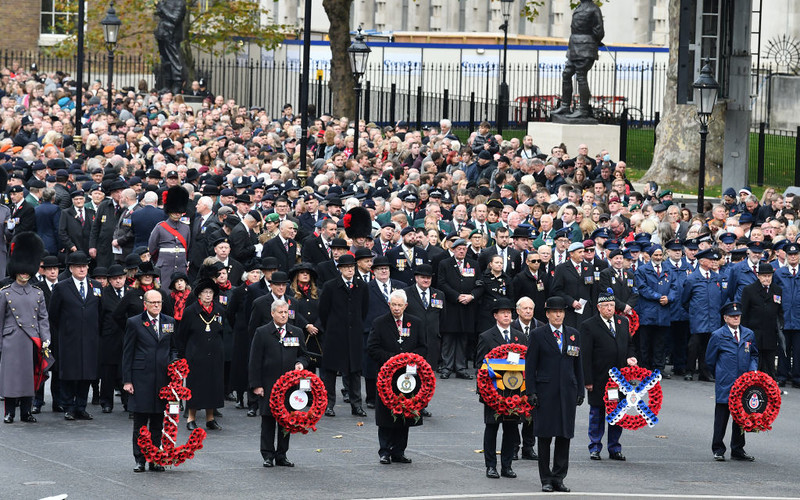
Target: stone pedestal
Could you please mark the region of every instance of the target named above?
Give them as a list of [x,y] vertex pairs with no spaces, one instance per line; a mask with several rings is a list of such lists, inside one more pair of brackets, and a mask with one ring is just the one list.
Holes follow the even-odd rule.
[[196,115],[202,108],[202,103],[204,99],[203,97],[183,94],[182,96],[185,102],[193,111]]
[[603,149],[608,150],[612,160],[617,161],[619,157],[620,145],[620,127],[613,125],[582,125],[545,122],[529,122],[528,127],[528,134],[532,136],[534,144],[538,145],[542,152],[549,156],[551,148],[563,143],[567,146],[569,156],[573,159],[576,155],[579,144],[586,144],[589,150],[589,154],[593,157]]

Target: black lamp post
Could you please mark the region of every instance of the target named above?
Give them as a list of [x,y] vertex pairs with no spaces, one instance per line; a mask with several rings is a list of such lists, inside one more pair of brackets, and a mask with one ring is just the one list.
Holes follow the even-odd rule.
[[307,185],[309,175],[307,154],[309,138],[308,134],[309,118],[308,114],[309,92],[310,43],[311,29],[311,20],[312,0],[304,0],[304,7],[303,51],[302,60],[302,67],[300,93],[301,130],[300,145],[300,164],[297,175],[301,186]]
[[716,102],[719,90],[719,83],[714,79],[710,62],[707,58],[698,78],[693,84],[695,105],[697,109],[697,115],[700,126],[700,158],[698,188],[698,213],[702,213],[704,204],[705,174],[706,171],[705,166],[706,146],[708,131],[708,124]]
[[359,108],[361,97],[361,79],[366,70],[367,62],[371,50],[364,41],[361,25],[359,27],[355,39],[347,49],[350,60],[352,74],[355,81],[355,89],[356,95],[354,125],[355,142],[354,144],[355,148],[354,157],[360,152],[359,146],[360,138],[359,127],[360,123],[359,114]]
[[100,23],[102,26],[107,53],[108,61],[108,83],[107,110],[110,113],[113,103],[112,84],[113,76],[114,51],[118,40],[119,29],[121,25],[121,21],[117,16],[114,7],[114,2],[112,0],[108,9],[105,17]]
[[86,2],[80,1],[78,5],[77,32],[77,53],[76,84],[74,130],[73,142],[77,152],[82,152],[82,118],[83,114],[82,110],[83,86],[84,48],[85,21],[85,6]]
[[508,36],[509,20],[514,0],[501,0],[501,10],[504,21],[500,28],[504,33],[503,53],[502,74],[502,80],[499,88],[496,125],[500,135],[507,124],[508,117],[509,95],[509,89],[506,79],[507,57]]

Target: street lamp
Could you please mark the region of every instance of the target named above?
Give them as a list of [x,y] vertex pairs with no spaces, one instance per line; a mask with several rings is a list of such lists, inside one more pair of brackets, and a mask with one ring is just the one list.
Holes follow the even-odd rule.
[[708,124],[716,102],[720,86],[713,76],[713,71],[710,62],[707,58],[698,78],[693,84],[695,105],[697,109],[697,117],[700,124],[700,158],[698,188],[698,213],[702,213],[704,204],[706,143],[708,132]]
[[361,25],[359,27],[355,39],[347,49],[351,65],[351,70],[355,83],[356,100],[355,105],[355,115],[354,119],[355,123],[354,129],[355,139],[355,148],[354,157],[358,154],[360,138],[359,127],[359,107],[361,96],[361,79],[366,70],[368,58],[371,50],[364,41]]
[[113,71],[114,52],[118,39],[119,29],[121,25],[121,21],[117,16],[114,7],[114,2],[112,0],[108,9],[105,17],[100,23],[102,27],[104,36],[105,44],[107,49],[108,65],[108,84],[107,107],[107,111],[110,112],[112,107],[113,101],[112,87]]
[[496,123],[499,135],[501,134],[508,120],[509,90],[508,85],[506,80],[507,54],[509,20],[512,8],[515,0],[501,0],[501,10],[504,21],[500,28],[504,33],[503,53],[502,76],[502,81],[499,88],[498,97],[497,118]]

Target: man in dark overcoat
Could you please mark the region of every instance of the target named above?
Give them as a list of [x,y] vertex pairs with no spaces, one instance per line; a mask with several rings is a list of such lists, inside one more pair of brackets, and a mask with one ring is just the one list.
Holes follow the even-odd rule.
[[[634,348],[629,331],[629,325],[626,317],[615,315],[615,296],[610,289],[598,294],[597,314],[581,323],[581,355],[584,377],[584,385],[588,393],[588,401],[590,406],[589,419],[589,450],[591,460],[601,460],[600,454],[605,427],[605,408],[604,397],[610,369],[636,365],[637,361],[634,355]],[[622,431],[621,426],[608,424],[608,447],[609,457],[613,460],[625,460],[619,441]]]
[[270,409],[270,398],[274,384],[284,374],[292,370],[304,370],[310,363],[305,346],[305,335],[301,329],[289,324],[289,306],[287,302],[279,299],[272,302],[270,306],[272,321],[258,328],[255,332],[250,349],[249,368],[249,385],[255,395],[259,396],[258,402],[262,419],[261,424],[260,447],[264,467],[283,466],[292,467],[295,465],[285,457],[289,447],[289,434],[278,428],[277,423]]
[[784,312],[782,302],[782,289],[778,283],[773,280],[774,267],[762,260],[758,267],[758,281],[746,286],[742,292],[742,325],[754,331],[757,346],[759,354],[759,370],[764,372],[774,379],[777,377],[775,359],[778,352],[778,332],[779,322],[783,326]]
[[[414,353],[424,357],[426,353],[425,334],[421,319],[405,313],[408,300],[404,290],[395,290],[390,295],[389,307],[390,313],[377,317],[373,322],[367,345],[367,353],[380,367],[395,355],[402,353]],[[380,398],[376,398],[376,407],[375,416],[378,429],[380,464],[399,463],[411,463],[411,459],[405,456],[410,426],[422,425],[422,414],[418,420],[411,420],[395,415],[385,406]]]
[[[441,353],[441,336],[440,331],[441,317],[445,307],[445,293],[431,286],[433,273],[433,267],[427,263],[415,268],[415,284],[404,289],[408,299],[407,313],[422,319],[427,349],[426,359],[434,371],[438,370]],[[427,410],[423,410],[423,416],[430,416]]]
[[[563,482],[568,470],[570,441],[574,435],[576,407],[584,402],[584,382],[580,354],[581,350],[579,332],[575,329],[564,324],[565,310],[570,306],[561,297],[555,296],[548,299],[545,305],[548,324],[531,332],[526,359],[526,385],[533,407],[534,434],[538,437],[539,472],[543,492],[557,491],[566,492],[571,491]],[[551,460],[550,445],[555,437],[555,449]]]
[[[120,368],[122,359],[124,332],[120,328],[113,316],[114,311],[121,301],[127,290],[125,283],[126,273],[123,267],[118,264],[113,264],[108,271],[108,277],[109,283],[103,290],[101,301],[100,361],[100,403],[103,413],[111,413],[114,405],[114,391],[117,386],[121,386],[120,382]],[[121,394],[123,406],[127,407],[127,394],[124,390]]]
[[[155,447],[160,447],[164,411],[166,402],[159,397],[160,390],[169,383],[167,368],[170,362],[177,358],[174,340],[175,330],[175,322],[172,317],[162,314],[162,296],[157,290],[150,290],[144,294],[145,311],[128,319],[126,325],[123,344],[122,371],[123,390],[129,394],[128,408],[133,414],[133,453],[136,463],[135,472],[145,472],[145,458],[138,444],[139,432],[142,426],[148,426]],[[164,467],[151,462],[149,467],[151,471],[164,471]]]
[[50,326],[59,340],[57,356],[62,390],[62,403],[65,408],[65,420],[92,420],[92,415],[85,411],[90,383],[98,378],[98,372],[100,333],[100,309],[102,290],[100,283],[87,278],[89,259],[85,253],[78,251],[69,255],[67,262],[71,277],[57,283],[53,290],[50,306]]
[[61,212],[58,226],[59,244],[59,248],[67,254],[80,250],[80,251],[87,252],[89,248],[89,242],[91,230],[95,217],[95,211],[84,206],[85,200],[85,195],[83,191],[74,191],[71,195],[73,206]]
[[581,243],[572,243],[568,248],[569,258],[562,264],[556,267],[552,283],[552,294],[563,298],[567,306],[564,322],[569,327],[576,328],[585,319],[591,316],[593,307],[592,300],[592,293],[595,279],[593,272],[583,258],[584,248]]
[[111,243],[113,239],[118,220],[123,210],[119,202],[122,191],[126,188],[126,184],[120,180],[104,181],[103,190],[108,196],[97,208],[95,218],[91,229],[89,241],[89,256],[97,261],[95,265],[108,268],[114,263],[114,256]]
[[478,304],[484,290],[478,269],[477,261],[466,258],[467,242],[463,239],[457,239],[450,248],[454,255],[440,262],[437,277],[438,287],[445,293],[446,305],[441,324],[442,338],[442,362],[440,376],[445,379],[455,372],[457,378],[472,379],[472,375],[467,372],[467,346],[469,338],[474,337]]
[[[516,474],[511,467],[514,454],[520,440],[518,426],[521,420],[517,416],[498,416],[494,410],[484,403],[484,421],[485,427],[483,439],[483,445],[486,470],[486,476],[495,479],[500,477],[517,478]],[[511,328],[513,304],[507,299],[501,299],[494,304],[492,311],[496,322],[495,326],[481,333],[478,338],[476,367],[480,367],[484,359],[491,350],[498,346],[511,343],[524,345],[528,344],[528,337],[520,331]],[[501,471],[498,475],[497,467],[496,445],[497,433],[502,423],[503,433],[501,448]]]
[[417,266],[430,263],[428,256],[426,251],[416,245],[417,241],[417,234],[413,227],[408,226],[401,231],[401,244],[387,251],[385,255],[388,260],[391,267],[391,278],[403,282],[406,287],[414,282],[414,270]]
[[325,283],[320,296],[319,316],[326,332],[323,347],[324,355],[322,361],[323,379],[328,395],[328,406],[325,412],[326,416],[335,416],[334,408],[336,399],[336,373],[341,373],[343,378],[349,378],[349,396],[352,414],[358,416],[367,416],[361,405],[361,387],[360,374],[362,367],[363,343],[363,322],[367,315],[369,300],[366,285],[359,279],[355,279],[355,258],[347,253],[338,259],[337,265],[341,276]]

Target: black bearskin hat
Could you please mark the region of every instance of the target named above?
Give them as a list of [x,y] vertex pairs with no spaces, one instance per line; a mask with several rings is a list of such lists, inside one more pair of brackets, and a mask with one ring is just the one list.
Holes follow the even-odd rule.
[[368,210],[359,206],[351,209],[343,216],[343,223],[346,233],[349,238],[370,238],[372,235],[372,222],[370,214]]
[[168,189],[165,193],[164,204],[163,202],[164,209],[163,209],[166,214],[175,213],[184,213],[187,211],[189,200],[189,193],[182,186],[175,186]]
[[5,168],[0,167],[0,192],[5,192],[7,187],[8,177],[8,173],[5,169]]
[[38,271],[43,257],[45,253],[44,244],[40,237],[35,232],[22,232],[15,236],[10,246],[8,267],[9,275],[14,276],[18,274],[27,274],[33,277]]

